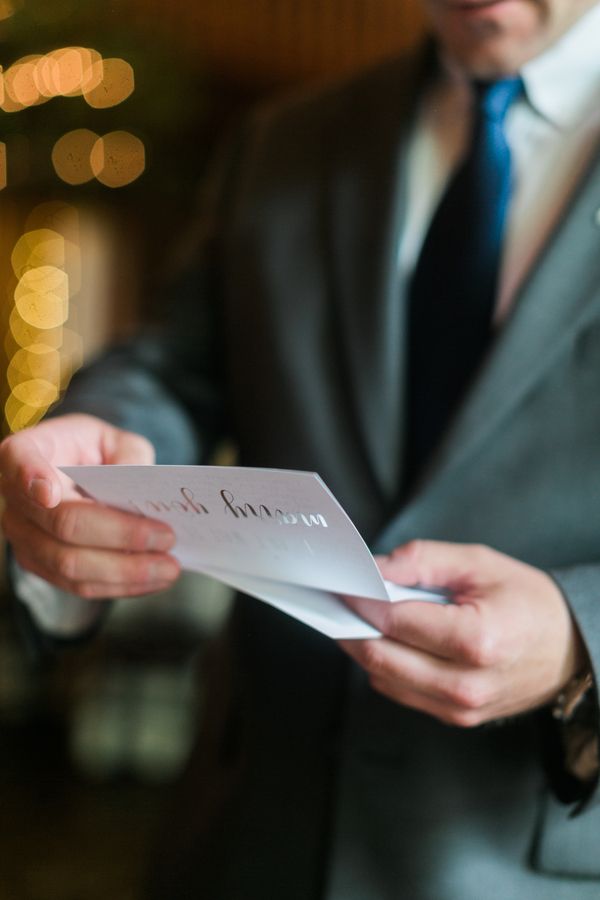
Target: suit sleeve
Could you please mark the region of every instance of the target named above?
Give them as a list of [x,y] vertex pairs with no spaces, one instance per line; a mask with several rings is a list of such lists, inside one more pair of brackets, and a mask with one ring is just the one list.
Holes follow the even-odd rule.
[[[579,729],[585,740],[591,741],[596,753],[600,736],[600,712],[597,689],[595,687],[586,697],[577,719],[569,722],[562,734],[545,710],[541,713],[542,721],[541,737],[552,789],[544,794],[537,834],[532,851],[532,865],[538,871],[560,877],[600,877],[600,860],[597,853],[597,836],[600,832],[600,793],[597,773],[584,782],[578,782],[565,771],[563,741],[569,742],[573,737],[572,728]],[[549,572],[559,586],[571,611],[587,649],[595,685],[599,684],[600,666],[600,565],[583,565],[553,570]]]

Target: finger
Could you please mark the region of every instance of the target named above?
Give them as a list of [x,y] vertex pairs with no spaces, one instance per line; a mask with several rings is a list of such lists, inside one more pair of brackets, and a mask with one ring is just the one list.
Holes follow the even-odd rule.
[[387,637],[395,641],[421,650],[440,658],[475,667],[482,667],[490,662],[491,643],[487,638],[484,617],[480,608],[473,604],[441,604],[423,601],[409,601],[390,603],[362,598],[346,597],[345,601],[348,606]]
[[499,554],[485,546],[422,540],[415,540],[395,549],[388,557],[379,557],[378,562],[383,577],[397,584],[410,586],[417,585],[434,589],[445,589],[462,594],[481,584],[494,568],[494,559],[498,558]]
[[446,702],[455,700],[454,682],[464,675],[464,669],[449,661],[438,658],[416,648],[407,646],[384,638],[342,641],[340,644],[347,654],[372,677],[382,681],[394,681],[400,686]]
[[143,596],[170,589],[173,585],[173,581],[146,582],[141,584],[96,582],[87,581],[73,582],[61,578],[54,573],[50,573],[37,566],[34,561],[30,566],[21,561],[17,560],[23,568],[43,579],[55,587],[66,592],[80,597],[84,599],[106,600],[119,598]]
[[91,501],[80,499],[76,501],[64,501],[54,509],[44,510],[34,506],[24,509],[9,503],[3,521],[5,535],[12,542],[18,539],[27,540],[23,522],[23,512],[30,523],[38,526],[48,535],[63,543],[84,547],[138,552],[147,551],[166,551],[171,549],[175,542],[175,534],[168,525],[160,521],[129,513]]
[[417,695],[420,699],[418,708],[430,710],[435,707],[439,716],[442,710],[475,712],[482,713],[488,706],[496,701],[493,688],[493,680],[483,672],[432,656],[419,650],[384,639],[361,641],[343,641],[340,646],[368,673],[373,687],[398,702],[405,703],[408,694]]
[[42,508],[51,508],[57,505],[62,497],[62,488],[60,476],[57,470],[49,461],[51,457],[50,444],[43,436],[37,441],[32,439],[27,431],[23,431],[9,437],[0,444],[0,472],[2,476],[3,493],[7,487],[17,490],[21,495]]
[[64,585],[76,585],[83,582],[98,582],[106,585],[129,584],[145,585],[175,581],[179,575],[180,569],[176,559],[165,554],[121,553],[116,551],[77,549],[48,540],[42,540],[34,555],[21,548],[15,550],[15,556],[19,564],[53,583]]
[[152,465],[155,460],[155,451],[153,445],[144,437],[138,434],[117,429],[108,429],[103,444],[103,461],[107,464],[115,464],[124,465],[128,464],[143,465]]
[[129,584],[147,586],[159,583],[173,583],[179,575],[180,568],[176,560],[172,557],[160,554],[129,554],[112,551],[97,551],[65,549],[59,546],[48,546],[40,550],[34,555],[18,547],[14,553],[17,562],[25,569],[66,590],[74,591],[76,586],[85,582],[96,582],[104,585],[104,592],[117,585]]
[[6,438],[0,445],[0,472],[3,482],[18,487],[22,494],[44,508],[50,508],[57,505],[65,494],[65,486],[72,483],[56,468],[61,465],[122,463],[148,464],[154,462],[154,450],[149,441],[139,435],[124,431],[92,416],[80,414],[72,414],[48,420],[36,426]]
[[395,683],[371,679],[372,688],[395,703],[417,710],[431,716],[448,725],[462,727],[474,727],[497,716],[489,715],[486,709],[471,709],[452,705],[435,699],[412,690],[399,688]]
[[57,540],[32,523],[16,520],[14,526],[9,527],[8,534],[16,559],[21,565],[53,583],[74,584],[81,582],[97,582],[109,584],[142,584],[170,582],[178,577],[179,565],[173,557],[163,553],[141,552],[137,553],[73,546]]

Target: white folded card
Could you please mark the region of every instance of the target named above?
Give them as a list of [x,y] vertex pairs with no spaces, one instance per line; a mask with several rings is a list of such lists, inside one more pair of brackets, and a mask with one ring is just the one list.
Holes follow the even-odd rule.
[[347,607],[339,595],[349,594],[390,602],[406,600],[446,601],[441,595],[385,583],[370,552],[355,526],[318,475],[300,471],[212,466],[64,466],[62,470],[88,495],[100,502],[169,523],[178,538],[172,552],[184,569],[207,574],[230,586],[262,600],[334,639],[376,637],[381,634]]

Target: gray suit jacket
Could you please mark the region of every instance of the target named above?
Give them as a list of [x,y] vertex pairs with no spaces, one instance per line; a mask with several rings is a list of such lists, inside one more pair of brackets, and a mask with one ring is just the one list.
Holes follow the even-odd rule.
[[[89,410],[153,439],[161,462],[204,461],[223,434],[235,439],[242,464],[318,470],[375,550],[385,551],[413,537],[483,542],[555,573],[584,635],[596,671],[600,671],[600,290],[600,163],[592,165],[521,293],[472,391],[421,484],[403,506],[397,499],[402,470],[405,299],[396,283],[396,251],[404,213],[404,142],[424,74],[422,63],[411,59],[388,64],[346,85],[262,111],[250,119],[211,186],[190,273],[173,288],[170,331],[159,339],[150,335],[112,353],[76,378],[64,407]],[[333,643],[255,601],[242,597],[218,651],[204,733],[162,852],[168,863],[152,877],[156,897],[312,900],[481,900],[589,898],[600,896],[600,812],[595,791],[572,804],[558,802],[543,763],[554,740],[545,711],[473,730],[453,729],[377,696]]]

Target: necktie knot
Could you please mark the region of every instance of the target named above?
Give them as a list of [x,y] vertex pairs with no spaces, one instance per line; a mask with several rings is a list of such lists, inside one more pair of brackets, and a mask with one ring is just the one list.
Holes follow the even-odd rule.
[[502,123],[511,105],[523,91],[523,83],[521,77],[514,77],[491,82],[485,82],[479,81],[474,83],[476,106],[480,115],[499,124]]

